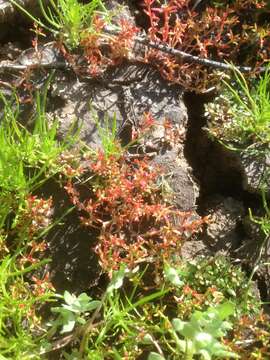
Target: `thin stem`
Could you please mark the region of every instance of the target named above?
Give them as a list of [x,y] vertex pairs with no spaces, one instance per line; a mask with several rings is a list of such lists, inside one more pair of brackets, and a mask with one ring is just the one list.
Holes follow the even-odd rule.
[[[236,69],[241,72],[250,72],[254,71],[259,72],[265,72],[267,68],[263,67],[255,68],[243,66],[234,66],[234,65],[221,62],[213,60],[202,58],[198,56],[193,55],[177,49],[175,49],[166,44],[161,42],[157,43],[152,41],[146,37],[134,37],[134,41],[145,46],[156,49],[163,52],[180,58],[188,62],[192,62],[198,64],[204,65],[205,66],[217,68],[223,70],[234,70]],[[104,27],[103,30],[106,33],[117,36],[120,32],[116,30],[112,29],[108,27]]]

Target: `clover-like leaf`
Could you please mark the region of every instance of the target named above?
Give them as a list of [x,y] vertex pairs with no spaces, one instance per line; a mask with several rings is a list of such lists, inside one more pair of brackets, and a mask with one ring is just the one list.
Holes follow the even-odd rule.
[[186,324],[187,323],[177,318],[176,318],[172,320],[172,324],[174,328],[177,332],[181,333],[184,328],[184,327]]
[[211,346],[214,340],[213,336],[210,334],[206,332],[198,332],[194,337],[195,348],[199,350],[200,349],[205,349]]
[[220,319],[223,320],[230,316],[234,314],[235,310],[235,304],[231,302],[228,301],[216,307],[217,310],[219,315]]
[[71,312],[67,312],[65,315],[64,319],[63,317],[63,322],[62,329],[60,333],[62,334],[63,333],[69,332],[73,330],[76,322],[76,319],[73,313]]
[[72,294],[67,291],[65,291],[64,294],[64,301],[67,303],[65,304],[72,305],[76,299],[76,296]]
[[165,280],[166,280],[176,286],[182,286],[184,284],[183,281],[181,281],[178,273],[176,269],[169,266],[165,266],[164,271],[164,276]]

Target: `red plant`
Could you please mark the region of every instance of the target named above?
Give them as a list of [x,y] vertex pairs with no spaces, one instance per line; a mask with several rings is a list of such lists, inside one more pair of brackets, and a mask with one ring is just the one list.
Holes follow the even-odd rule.
[[26,208],[22,220],[24,224],[28,224],[29,238],[32,238],[34,234],[43,229],[48,227],[50,223],[53,212],[52,205],[52,198],[49,198],[48,200],[37,198],[37,196],[29,196],[26,201]]
[[[200,58],[222,62],[227,61],[237,64],[241,57],[243,64],[253,67],[258,66],[269,60],[270,54],[269,48],[270,36],[270,28],[265,25],[263,30],[258,29],[257,18],[258,9],[263,9],[266,5],[264,1],[238,0],[229,5],[209,6],[201,12],[194,11],[190,0],[169,0],[165,1],[143,0],[143,10],[149,20],[147,31],[148,40],[186,53]],[[86,34],[81,43],[88,63],[91,75],[100,75],[108,66],[117,65],[125,58],[130,58],[149,63],[157,68],[163,77],[170,81],[180,83],[185,87],[201,91],[210,85],[212,80],[217,80],[217,76],[213,73],[212,68],[199,63],[187,63],[186,60],[150,47],[140,47],[138,52],[134,46],[139,29],[125,19],[120,20],[121,31],[115,33],[106,31],[103,20],[96,18],[94,25],[96,29],[95,33]],[[243,14],[247,14],[248,21]]]
[[124,19],[121,19],[119,24],[121,28],[120,32],[114,36],[107,35],[104,34],[103,29],[105,24],[99,17],[95,17],[93,24],[95,31],[94,33],[86,33],[83,37],[81,44],[84,50],[84,55],[89,65],[89,71],[92,76],[97,76],[105,70],[107,66],[118,65],[124,58],[128,58],[133,45],[133,40],[139,29],[135,26]]
[[[246,60],[247,64],[253,66],[258,65],[269,59],[269,47],[266,46],[270,40],[270,29],[265,27],[264,31],[257,32],[257,36],[253,36],[257,26],[256,21],[256,9],[266,7],[266,3],[262,1],[238,1],[231,5],[225,5],[221,7],[208,7],[203,11],[199,13],[192,11],[189,0],[171,0],[164,2],[144,0],[144,10],[149,18],[150,25],[148,29],[148,35],[151,40],[164,43],[172,48],[177,49],[201,58],[220,61],[227,61],[236,63],[243,50],[244,46],[248,46],[250,55]],[[210,73],[209,69],[205,69],[202,65],[189,65],[180,59],[157,50],[150,49],[146,54],[145,61],[155,64],[165,78],[171,81],[177,82],[189,87],[192,83],[192,88],[198,90],[205,85],[207,79]],[[242,17],[242,12],[253,11],[251,15],[254,19],[254,23],[251,22],[247,27],[245,18]]]
[[13,211],[17,213],[17,215],[12,224],[9,234],[12,238],[17,238],[18,242],[24,242],[27,240],[29,244],[36,239],[44,229],[48,227],[51,223],[53,213],[52,198],[46,199],[39,198],[34,195],[29,195],[24,201],[23,205],[21,205],[19,209],[14,203]]
[[158,173],[146,159],[142,160],[135,159],[131,160],[127,157],[106,157],[101,151],[97,158],[92,161],[88,169],[92,174],[92,182],[88,184],[89,196],[86,200],[82,200],[79,189],[70,180],[65,187],[73,204],[78,208],[82,224],[90,228],[99,230],[98,242],[95,250],[99,256],[102,267],[110,274],[112,270],[118,269],[121,262],[126,262],[130,268],[139,262],[144,261],[150,258],[158,262],[167,257],[173,252],[178,251],[185,238],[198,231],[205,219],[193,220],[191,212],[181,212],[167,205],[163,200],[156,182]]
[[33,283],[32,285],[32,289],[33,295],[37,296],[38,297],[42,296],[47,293],[55,290],[51,282],[50,281],[50,274],[47,272],[42,279],[39,278],[33,275],[31,279]]
[[110,43],[111,58],[114,59],[114,64],[116,64],[119,60],[120,62],[125,58],[129,58],[130,51],[133,47],[134,43],[134,38],[139,31],[139,29],[135,26],[134,25],[129,23],[126,19],[122,18],[121,20],[120,18],[120,24],[121,30],[118,35],[111,38]]

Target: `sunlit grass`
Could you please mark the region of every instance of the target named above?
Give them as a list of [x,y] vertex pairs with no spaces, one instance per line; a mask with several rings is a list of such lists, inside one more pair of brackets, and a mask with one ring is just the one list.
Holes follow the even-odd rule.
[[242,150],[246,150],[251,145],[266,145],[270,143],[270,68],[269,65],[266,71],[260,78],[254,80],[249,83],[241,72],[234,67],[233,76],[230,81],[223,81],[224,86],[219,97],[214,102],[207,105],[207,112],[210,117],[208,128],[209,132],[215,137],[228,145],[234,145]]
[[25,14],[42,27],[50,31],[61,38],[69,48],[76,48],[80,43],[82,31],[91,27],[93,17],[96,11],[100,11],[104,14],[106,13],[106,9],[102,1],[103,0],[92,0],[87,4],[83,4],[77,0],[49,0],[48,5],[42,0],[38,0],[39,5],[43,16],[45,20],[45,23],[30,13],[16,0],[11,0],[11,2],[21,10]]

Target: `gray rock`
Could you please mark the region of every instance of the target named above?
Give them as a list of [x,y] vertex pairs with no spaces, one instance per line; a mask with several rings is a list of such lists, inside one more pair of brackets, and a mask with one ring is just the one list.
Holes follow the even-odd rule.
[[196,206],[196,201],[199,195],[199,190],[197,185],[195,181],[192,177],[190,169],[186,160],[181,153],[174,150],[170,150],[164,154],[158,155],[154,158],[153,162],[161,167],[161,172],[164,171],[164,176],[163,174],[160,180],[161,184],[164,189],[165,198],[179,209],[185,211],[194,210]]
[[264,151],[252,152],[246,151],[239,156],[239,160],[243,176],[243,185],[244,189],[250,192],[255,193],[261,193],[261,187],[268,188],[267,194],[270,195],[270,149],[264,149]]
[[56,63],[56,62],[61,60],[63,62],[64,60],[60,53],[59,49],[57,49],[57,47],[56,42],[53,41],[37,47],[37,52],[34,48],[30,48],[25,50],[18,56],[16,60],[16,64],[20,65],[29,66],[35,66],[36,64],[43,65],[51,64]]
[[[5,24],[12,23],[20,17],[25,17],[25,15],[17,6],[12,4],[11,1],[7,0],[0,0],[0,24]],[[22,7],[31,13],[36,14],[40,13],[39,12],[39,5],[37,0],[16,0],[17,3]],[[43,1],[45,4],[48,0]]]
[[237,228],[241,222],[244,216],[244,207],[242,203],[230,197],[226,198],[219,196],[215,196],[214,198],[210,199],[205,206],[209,209],[210,221],[208,225],[203,239],[212,249],[216,251],[227,252],[237,248],[241,242],[241,236]]
[[[10,27],[12,26],[14,27],[20,24],[33,24],[33,20],[29,17],[21,10],[16,6],[12,4],[10,0],[0,0],[0,40],[4,38],[8,32]],[[17,3],[27,11],[36,17],[40,17],[40,13],[41,13],[38,1],[36,0],[16,0]],[[49,0],[43,0],[44,4]]]
[[119,131],[125,127],[137,127],[139,122],[142,118],[144,113],[150,111],[159,124],[163,122],[166,117],[174,123],[181,125],[186,126],[187,117],[186,110],[184,112],[183,103],[181,99],[182,91],[179,87],[169,85],[156,73],[152,71],[145,65],[133,65],[123,64],[120,69],[107,71],[99,80],[79,79],[72,75],[68,76],[65,72],[58,72],[51,90],[51,96],[57,103],[61,102],[61,106],[51,114],[59,118],[61,124],[60,129],[60,135],[65,136],[67,130],[74,121],[76,117],[82,125],[81,134],[81,139],[86,142],[88,146],[95,146],[100,143],[97,121],[102,126],[107,117],[109,122],[116,118]]
[[190,262],[197,258],[201,256],[205,256],[210,257],[214,254],[207,246],[202,240],[190,240],[184,242],[181,248],[181,255],[184,260]]

